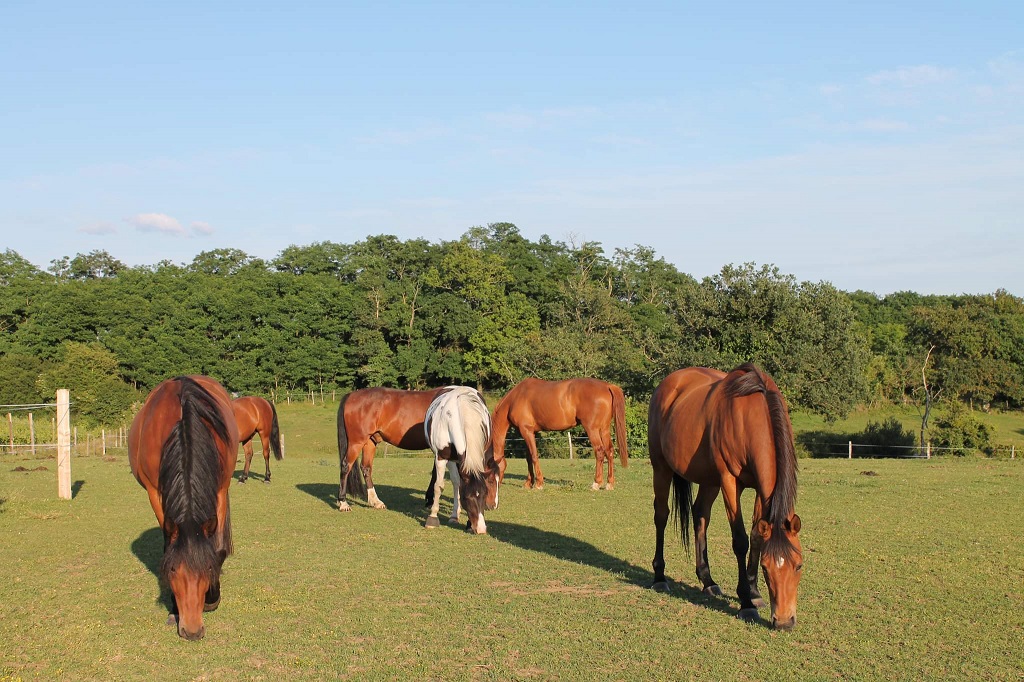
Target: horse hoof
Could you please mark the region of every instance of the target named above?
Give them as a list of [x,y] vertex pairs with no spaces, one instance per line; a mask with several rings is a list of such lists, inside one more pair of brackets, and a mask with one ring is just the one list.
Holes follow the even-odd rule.
[[609,491],[614,490],[614,486],[612,483],[608,483],[605,487],[605,490]]
[[339,511],[344,512],[349,512],[352,510],[350,505],[346,502],[338,501],[338,507]]
[[597,482],[593,482],[591,486],[592,490],[596,491],[601,489],[601,485]]
[[246,483],[246,479],[245,478],[241,478],[237,480],[239,484],[244,484]]
[[764,608],[766,605],[765,601],[760,597],[750,599],[754,608],[759,609]]
[[372,505],[374,509],[382,510],[386,509],[386,506],[381,502],[377,502]]
[[458,517],[449,517],[448,519],[448,523],[451,524],[457,524],[460,522],[459,521]]
[[670,587],[667,581],[659,581],[652,584],[651,589],[657,592],[666,593],[670,593]]
[[216,602],[204,604],[204,609],[203,607],[204,612],[211,612],[216,610],[219,606],[221,600],[219,598]]
[[175,613],[170,613],[165,623],[167,625],[177,625],[177,617]]
[[436,528],[440,526],[440,523],[437,516],[429,516],[425,523],[425,528]]
[[269,484],[271,482],[269,478],[265,478],[263,482],[265,484]]
[[751,608],[745,608],[741,609],[737,615],[738,618],[748,623],[755,622],[759,620],[759,615],[757,609]]
[[723,592],[721,588],[716,584],[705,587],[703,590],[703,594],[706,596],[723,596]]

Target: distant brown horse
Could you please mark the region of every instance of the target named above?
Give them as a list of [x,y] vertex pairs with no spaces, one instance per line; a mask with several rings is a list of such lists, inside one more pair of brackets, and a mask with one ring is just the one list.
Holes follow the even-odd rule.
[[232,550],[228,492],[237,455],[238,436],[229,396],[218,382],[206,376],[184,376],[166,380],[153,389],[133,421],[129,433],[129,465],[137,480],[147,490],[151,505],[164,535],[164,554],[160,569],[161,578],[168,583],[172,593],[172,609],[168,624],[177,624],[178,635],[194,641],[205,636],[202,612],[215,610],[220,602],[220,578],[223,562]]
[[585,430],[594,450],[596,466],[593,489],[600,489],[603,482],[603,463],[607,461],[607,490],[614,488],[613,453],[610,426],[614,417],[618,453],[623,467],[628,465],[628,449],[626,436],[624,395],[620,387],[594,378],[580,378],[557,381],[547,381],[535,378],[526,378],[516,385],[499,401],[493,413],[494,455],[504,473],[504,444],[510,424],[515,426],[523,437],[529,453],[527,464],[529,473],[524,487],[542,488],[544,480],[539,461],[535,435],[537,431],[563,431],[580,424]]
[[[653,472],[656,545],[654,561],[655,589],[667,590],[664,569],[664,531],[670,513],[669,492],[674,487],[674,503],[684,546],[688,544],[688,527],[692,508],[695,539],[696,572],[707,595],[722,595],[708,568],[706,534],[712,505],[721,490],[733,536],[733,548],[739,567],[738,596],[741,604],[740,617],[750,620],[757,618],[757,607],[763,605],[757,587],[758,562],[763,568],[769,589],[772,627],[788,629],[795,625],[798,587],[803,565],[801,544],[797,535],[802,525],[794,510],[797,489],[795,448],[786,404],[775,382],[755,365],[745,363],[728,374],[708,368],[688,368],[671,373],[658,387],[651,399],[649,414],[649,445]],[[753,545],[749,544],[741,513],[740,496],[747,487],[756,490],[753,518]],[[691,483],[699,484],[696,500],[692,501]],[[748,547],[751,555],[744,566]]]
[[[340,466],[340,480],[338,498],[339,511],[352,511],[346,499],[348,487],[355,494],[365,497],[370,505],[378,509],[386,508],[375,492],[372,476],[373,461],[377,444],[383,441],[407,450],[427,450],[428,446],[424,429],[424,419],[428,408],[433,400],[444,388],[418,391],[373,387],[353,391],[345,395],[340,402],[337,417],[337,432]],[[352,466],[362,453],[361,467]]]
[[242,396],[231,402],[245,456],[244,472],[239,479],[239,483],[245,483],[249,475],[250,465],[253,455],[252,441],[258,432],[261,440],[263,458],[265,459],[266,471],[264,482],[269,483],[271,479],[270,460],[271,450],[278,461],[282,459],[279,427],[276,409],[273,404],[263,398],[254,396]]

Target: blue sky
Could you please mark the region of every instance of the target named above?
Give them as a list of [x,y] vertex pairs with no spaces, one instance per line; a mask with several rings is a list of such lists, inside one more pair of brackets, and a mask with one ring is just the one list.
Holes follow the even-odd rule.
[[471,226],[513,221],[526,238],[601,242],[606,254],[641,243],[694,277],[712,275],[727,263],[771,263],[802,281],[826,280],[845,290],[936,293],[1024,292],[1024,3],[695,3],[441,2],[393,3],[28,3],[7,1],[0,10],[0,248],[12,248],[41,268],[60,257],[102,248],[130,265],[190,261],[200,251],[231,246],[269,260],[289,245],[328,240],[351,243],[377,233],[436,241],[456,239]]

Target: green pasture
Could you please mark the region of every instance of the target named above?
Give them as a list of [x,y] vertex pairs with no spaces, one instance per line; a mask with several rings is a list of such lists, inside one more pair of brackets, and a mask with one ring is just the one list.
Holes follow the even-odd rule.
[[525,462],[511,461],[498,509],[487,516],[489,536],[468,536],[457,527],[424,530],[423,494],[431,460],[383,452],[374,469],[379,493],[389,508],[380,512],[358,504],[349,515],[335,510],[338,470],[333,431],[334,405],[279,407],[287,457],[274,465],[274,483],[262,484],[263,462],[253,462],[254,479],[231,490],[235,553],[225,564],[222,606],[206,616],[207,636],[189,643],[164,624],[168,606],[155,574],[163,544],[145,494],[132,477],[123,451],[73,459],[74,500],[57,500],[54,463],[47,459],[0,457],[0,680],[58,679],[278,680],[283,679],[558,680],[948,679],[1019,680],[1024,666],[1024,552],[1020,540],[1024,461],[950,456],[926,460],[802,459],[797,509],[803,519],[804,570],[796,630],[782,633],[736,619],[736,569],[721,503],[717,504],[709,537],[711,566],[727,597],[705,599],[697,588],[692,557],[670,536],[665,560],[674,587],[668,595],[649,590],[653,549],[651,469],[642,456],[617,473],[616,491],[591,491],[592,459],[544,461],[547,486],[541,491],[524,491]]

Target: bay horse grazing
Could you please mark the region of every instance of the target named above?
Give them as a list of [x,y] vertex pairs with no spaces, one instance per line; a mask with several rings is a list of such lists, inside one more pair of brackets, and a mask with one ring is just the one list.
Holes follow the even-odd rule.
[[[697,576],[702,582],[705,595],[722,595],[708,567],[706,535],[712,504],[722,491],[739,569],[737,593],[741,604],[740,617],[752,621],[763,602],[757,588],[758,562],[763,569],[770,596],[772,626],[779,629],[791,629],[796,623],[797,591],[803,567],[799,517],[794,512],[797,489],[795,448],[786,404],[775,382],[755,365],[747,363],[727,374],[708,368],[687,368],[668,375],[652,396],[649,413],[649,445],[654,478],[654,515],[656,546],[654,559],[655,589],[665,590],[664,533],[669,514],[669,488],[674,488],[674,505],[684,546],[688,546],[688,527],[692,506]],[[753,544],[749,544],[740,509],[740,496],[747,487],[756,490],[752,530]],[[692,500],[691,484],[699,485],[696,501]],[[744,566],[748,547],[750,551],[749,563]]]
[[277,460],[282,460],[283,456],[281,446],[278,420],[275,406],[266,399],[255,396],[243,396],[232,401],[232,407],[239,432],[239,440],[243,447],[245,456],[244,471],[238,482],[244,484],[249,476],[250,465],[253,455],[253,447],[252,442],[258,432],[261,441],[263,458],[265,459],[266,471],[264,482],[269,484],[271,479],[270,460],[271,451]]
[[425,526],[429,528],[439,527],[438,515],[440,499],[444,484],[444,473],[446,465],[450,468],[454,496],[452,520],[458,522],[460,500],[468,515],[467,530],[475,534],[486,534],[483,512],[497,507],[499,469],[493,455],[490,415],[483,398],[477,390],[466,386],[453,386],[444,388],[431,403],[424,419],[424,433],[435,458],[431,484],[427,491],[427,501],[431,506]]
[[218,382],[206,376],[180,376],[164,381],[154,388],[133,420],[129,433],[129,463],[134,476],[147,491],[158,523],[164,533],[164,554],[160,569],[160,577],[168,583],[172,593],[172,610],[167,624],[177,624],[178,635],[192,641],[204,637],[203,612],[215,610],[220,602],[220,577],[223,563],[232,550],[228,492],[238,450],[238,434],[228,394]]
[[[407,450],[424,450],[428,448],[424,430],[424,420],[428,406],[443,388],[420,391],[375,387],[355,390],[345,395],[340,402],[337,417],[337,433],[340,467],[340,480],[338,498],[339,511],[352,511],[347,499],[348,489],[367,500],[373,508],[384,509],[384,505],[375,492],[372,476],[373,461],[377,444],[383,441]],[[354,466],[355,460],[362,454],[361,466]]]
[[517,428],[525,441],[528,451],[526,488],[542,488],[544,481],[539,462],[535,435],[537,431],[564,431],[579,424],[583,426],[593,447],[596,465],[593,490],[601,489],[603,482],[603,463],[607,461],[607,491],[614,488],[613,452],[610,427],[614,417],[618,453],[623,467],[628,466],[628,451],[625,421],[625,403],[622,389],[616,385],[592,378],[579,378],[556,381],[547,381],[531,377],[523,380],[515,386],[499,401],[493,413],[495,456],[502,465],[501,469],[504,474],[504,444],[510,424]]

